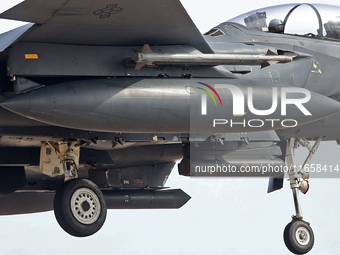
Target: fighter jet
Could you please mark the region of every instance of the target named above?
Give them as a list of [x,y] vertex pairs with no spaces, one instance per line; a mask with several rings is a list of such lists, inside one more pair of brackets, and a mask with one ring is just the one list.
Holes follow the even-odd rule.
[[[256,10],[222,23],[202,36],[178,0],[118,0],[113,3],[100,0],[27,0],[1,14],[0,18],[24,21],[28,24],[0,35],[0,136],[0,205],[0,215],[21,214],[53,210],[60,226],[70,235],[84,237],[96,233],[105,222],[107,209],[180,208],[191,198],[183,190],[165,188],[167,179],[177,161],[180,176],[268,176],[269,180],[268,193],[280,189],[287,174],[292,189],[296,213],[284,231],[284,241],[290,252],[303,255],[313,248],[314,235],[309,223],[303,217],[298,195],[300,191],[306,193],[309,188],[309,161],[322,141],[339,139],[340,90],[339,67],[340,27],[340,7],[308,4],[292,4]],[[310,152],[303,166],[297,167],[294,162],[293,150],[298,146],[306,147]]]

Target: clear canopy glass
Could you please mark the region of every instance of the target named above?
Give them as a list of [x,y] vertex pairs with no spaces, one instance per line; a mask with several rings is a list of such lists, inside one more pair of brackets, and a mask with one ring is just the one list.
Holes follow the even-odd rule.
[[256,29],[262,31],[277,33],[283,33],[304,36],[315,38],[323,39],[340,40],[340,7],[336,6],[320,4],[287,4],[283,5],[275,6],[255,10],[239,16],[228,21],[243,25],[250,29]]

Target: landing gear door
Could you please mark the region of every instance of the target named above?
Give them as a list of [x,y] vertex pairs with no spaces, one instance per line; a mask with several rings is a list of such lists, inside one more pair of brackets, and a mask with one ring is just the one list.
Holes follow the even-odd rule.
[[39,168],[40,172],[46,175],[53,177],[64,174],[63,167],[63,166],[60,161],[58,154],[55,148],[49,144],[44,144],[41,146],[40,159],[40,163]]

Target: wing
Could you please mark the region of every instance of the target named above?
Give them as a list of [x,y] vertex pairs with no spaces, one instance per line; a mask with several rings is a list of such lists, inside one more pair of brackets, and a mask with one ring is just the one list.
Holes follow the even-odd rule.
[[179,0],[115,0],[111,2],[106,0],[27,0],[0,15],[0,18],[24,21],[35,23],[40,25],[37,29],[21,38],[21,41],[69,44],[92,45],[143,45],[146,43],[152,45],[163,45],[184,44],[191,45],[198,49],[204,53],[211,53],[212,51],[187,13],[181,4]]
[[35,24],[27,24],[25,25],[7,32],[2,34],[0,34],[0,52],[4,51],[7,48],[11,45],[17,40],[33,26]]

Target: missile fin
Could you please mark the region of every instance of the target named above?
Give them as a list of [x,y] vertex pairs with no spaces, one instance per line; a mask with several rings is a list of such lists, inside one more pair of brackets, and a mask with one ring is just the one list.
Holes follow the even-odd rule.
[[135,68],[135,70],[139,70],[144,66],[147,64],[144,62],[137,62]]
[[149,45],[148,44],[144,44],[143,48],[141,52],[142,53],[152,53],[152,51]]
[[267,54],[266,52],[266,56],[271,56],[271,55],[275,56],[279,55],[274,52],[268,49]]

